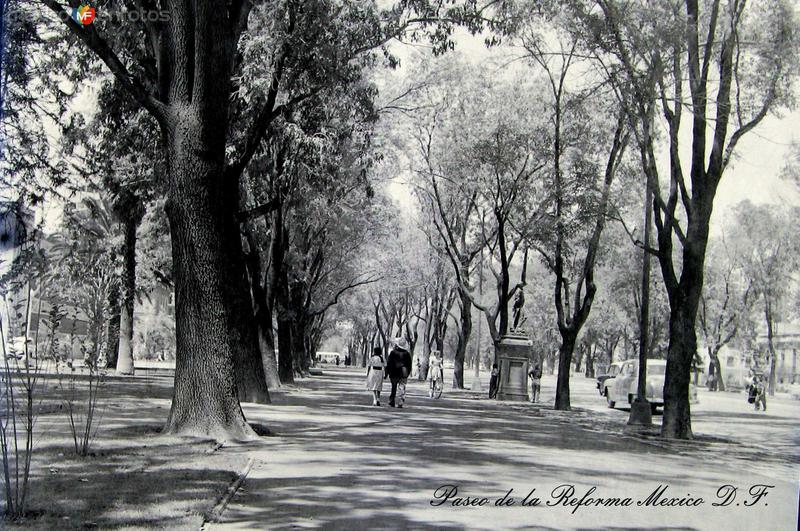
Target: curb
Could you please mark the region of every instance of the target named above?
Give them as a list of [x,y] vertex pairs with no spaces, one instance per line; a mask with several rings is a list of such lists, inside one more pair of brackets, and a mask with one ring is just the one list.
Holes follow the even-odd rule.
[[252,468],[255,461],[251,456],[248,460],[244,468],[238,475],[235,480],[231,483],[223,496],[203,522],[201,529],[206,529],[206,524],[218,522],[230,501],[235,494],[239,489]]

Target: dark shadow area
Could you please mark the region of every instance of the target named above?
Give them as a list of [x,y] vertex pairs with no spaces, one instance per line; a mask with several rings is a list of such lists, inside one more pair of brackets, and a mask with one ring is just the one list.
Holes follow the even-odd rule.
[[240,459],[223,458],[210,459],[206,455],[207,443],[181,445],[174,442],[160,442],[155,439],[139,449],[126,446],[104,449],[84,458],[76,457],[63,447],[48,447],[40,449],[39,457],[48,452],[54,459],[50,467],[35,469],[31,480],[29,505],[32,516],[17,525],[8,525],[9,529],[60,529],[140,527],[168,529],[186,526],[211,509],[215,501],[237,475],[229,466]]

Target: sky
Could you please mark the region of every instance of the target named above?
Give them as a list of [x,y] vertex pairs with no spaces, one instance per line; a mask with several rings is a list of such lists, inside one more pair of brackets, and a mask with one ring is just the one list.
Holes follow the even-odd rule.
[[[712,234],[719,234],[730,221],[733,208],[743,200],[749,200],[757,204],[777,204],[800,205],[800,187],[781,179],[780,174],[788,155],[792,142],[800,143],[800,109],[789,112],[785,111],[781,117],[769,116],[754,130],[743,137],[737,146],[734,158],[724,174],[715,199],[711,225]],[[509,51],[485,48],[482,35],[474,37],[461,30],[457,30],[455,39],[456,49],[452,54],[467,58],[478,64],[499,57]],[[389,194],[403,207],[415,204],[410,189],[405,183],[407,176],[398,175],[388,187]],[[424,46],[395,43],[391,50],[401,58],[402,69],[408,69],[416,52],[425,50]],[[683,130],[686,136],[685,146],[690,140],[688,122],[684,120]],[[667,162],[664,156],[661,167]]]

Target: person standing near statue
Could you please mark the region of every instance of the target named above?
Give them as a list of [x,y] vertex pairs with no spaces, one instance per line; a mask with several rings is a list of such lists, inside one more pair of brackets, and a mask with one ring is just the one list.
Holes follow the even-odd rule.
[[490,376],[489,389],[489,398],[496,398],[498,389],[499,377],[499,369],[497,363],[493,364]]
[[386,375],[390,380],[392,385],[388,406],[402,408],[405,401],[405,394],[407,381],[412,369],[412,357],[409,351],[409,344],[405,337],[397,338],[396,345],[387,358]]
[[531,390],[530,403],[537,403],[540,393],[542,370],[540,364],[538,362],[533,364],[528,374],[531,384]]

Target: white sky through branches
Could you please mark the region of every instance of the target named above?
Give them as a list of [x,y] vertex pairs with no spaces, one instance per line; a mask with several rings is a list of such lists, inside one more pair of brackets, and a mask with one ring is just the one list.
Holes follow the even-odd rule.
[[[731,162],[723,177],[715,200],[711,226],[712,233],[719,233],[728,222],[733,207],[745,199],[757,203],[800,205],[800,189],[792,183],[781,180],[780,173],[785,164],[792,143],[800,143],[800,109],[782,112],[780,117],[770,115],[754,130],[745,135],[738,144]],[[507,48],[486,48],[483,35],[472,36],[463,30],[458,30],[455,37],[456,49],[449,53],[468,59],[478,67],[493,59],[502,63],[501,58],[516,54]],[[399,72],[385,74],[386,78],[396,79],[413,68],[414,55],[416,51],[426,52],[428,47],[421,43],[412,45],[396,43],[391,50],[402,60]],[[407,211],[415,204],[408,182],[409,176],[401,174],[396,176],[387,188],[391,196]],[[688,146],[691,139],[690,127],[682,127],[682,145]],[[667,160],[665,155],[661,160],[662,176],[666,175]],[[379,85],[385,83],[385,79],[378,79]],[[690,159],[683,155],[684,162]],[[734,130],[732,124],[730,134]]]

